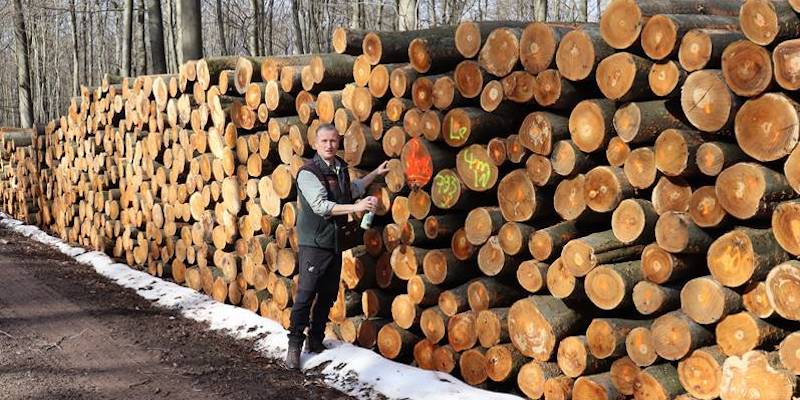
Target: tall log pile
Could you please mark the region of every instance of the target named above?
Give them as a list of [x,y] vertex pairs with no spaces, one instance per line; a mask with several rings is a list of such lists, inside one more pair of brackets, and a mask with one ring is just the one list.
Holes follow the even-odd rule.
[[391,171],[367,190],[381,200],[374,226],[364,233],[364,244],[344,253],[339,297],[330,315],[329,333],[389,358],[456,375],[471,385],[545,399],[790,399],[799,393],[800,249],[800,110],[793,93],[800,88],[800,1],[612,0],[597,24],[474,22],[410,32],[370,32],[338,28],[332,38],[335,54],[256,58],[222,57],[187,62],[178,74],[111,80],[74,98],[67,113],[40,132],[3,132],[0,194],[4,212],[45,227],[66,240],[105,251],[135,267],[204,292],[217,300],[247,308],[287,325],[297,281],[297,171],[312,154],[316,130],[323,123],[335,123],[343,137],[342,153],[355,179],[389,158]]

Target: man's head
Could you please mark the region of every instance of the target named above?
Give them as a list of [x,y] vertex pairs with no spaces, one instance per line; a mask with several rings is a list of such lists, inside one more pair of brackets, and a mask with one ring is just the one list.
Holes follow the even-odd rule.
[[320,157],[329,162],[335,159],[336,154],[339,148],[340,136],[334,125],[330,124],[323,124],[318,127],[316,135],[315,147]]

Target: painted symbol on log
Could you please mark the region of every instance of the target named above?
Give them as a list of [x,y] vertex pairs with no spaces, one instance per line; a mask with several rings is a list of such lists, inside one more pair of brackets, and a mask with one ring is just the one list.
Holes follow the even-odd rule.
[[467,127],[463,126],[455,130],[451,123],[449,136],[451,140],[458,141],[465,139],[467,135]]
[[468,165],[469,169],[473,171],[474,175],[474,187],[485,189],[489,187],[489,181],[491,177],[491,167],[487,162],[475,157],[471,149],[467,149],[463,154],[463,159]]
[[449,207],[451,206],[460,187],[457,177],[449,173],[440,173],[435,176],[434,181],[434,186],[443,206]]
[[433,176],[433,165],[430,155],[423,145],[419,138],[414,138],[409,141],[404,149],[401,157],[403,164],[407,182],[410,187],[421,187],[427,184]]

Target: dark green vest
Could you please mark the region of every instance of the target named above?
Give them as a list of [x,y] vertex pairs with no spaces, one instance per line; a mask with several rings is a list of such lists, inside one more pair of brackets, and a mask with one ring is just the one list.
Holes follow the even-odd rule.
[[[297,225],[299,245],[340,251],[337,245],[337,227],[344,226],[347,222],[347,215],[325,218],[314,213],[300,190]],[[340,167],[339,177],[325,162],[319,155],[315,153],[314,157],[305,162],[300,171],[306,170],[314,174],[321,182],[327,193],[327,199],[338,204],[352,204],[352,195],[350,187],[351,182],[347,170],[347,165],[341,158],[337,157]]]

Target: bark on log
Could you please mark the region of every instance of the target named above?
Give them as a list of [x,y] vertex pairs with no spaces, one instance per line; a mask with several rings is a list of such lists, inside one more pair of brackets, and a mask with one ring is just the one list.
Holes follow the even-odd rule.
[[486,367],[486,373],[489,379],[495,382],[507,382],[515,379],[523,365],[527,363],[527,358],[524,356],[510,344],[505,344],[501,345],[496,345],[488,349],[486,353],[487,364]]
[[605,359],[616,358],[625,355],[625,340],[629,332],[635,328],[649,326],[650,321],[646,320],[631,320],[611,318],[594,318],[586,330],[586,338],[589,350],[593,356],[599,359]]
[[678,103],[671,100],[654,100],[650,101],[629,103],[617,109],[614,115],[613,121],[614,127],[619,137],[627,143],[652,143],[666,129],[688,129],[687,124],[683,119],[682,112]]
[[778,160],[790,154],[797,144],[800,137],[800,129],[797,125],[800,120],[800,105],[782,93],[769,93],[754,99],[746,101],[737,114],[735,121],[735,131],[737,142],[743,151],[748,155],[759,161],[766,162]]
[[598,359],[589,352],[586,336],[571,336],[560,340],[557,353],[557,362],[562,372],[567,376],[573,378],[594,373],[603,371],[609,368],[612,360],[610,359]]
[[523,121],[519,129],[519,139],[523,146],[536,154],[546,156],[551,154],[552,150],[553,144],[561,140],[567,139],[569,135],[569,120],[559,115],[547,112],[534,112],[527,115]]
[[614,50],[603,41],[598,30],[592,26],[588,26],[578,28],[562,36],[556,55],[556,64],[561,75],[565,78],[572,81],[580,81],[590,78],[591,74],[595,71],[595,66],[607,57],[613,54]]
[[702,253],[706,251],[713,241],[713,237],[693,223],[689,214],[670,211],[661,215],[656,223],[655,230],[656,241],[661,248],[672,253],[695,254]]
[[770,1],[760,0],[747,0],[742,4],[739,17],[741,30],[748,39],[757,44],[763,46],[769,45],[776,41],[782,41],[788,39],[793,39],[800,35],[800,17],[797,16],[789,4],[784,2],[780,3],[774,3]]
[[635,284],[643,279],[641,271],[641,261],[637,260],[614,264],[607,264],[599,266],[593,269],[586,275],[585,282],[585,288],[587,295],[593,304],[602,309],[607,310],[611,310],[625,307],[634,304],[631,297]]
[[532,74],[538,74],[548,69],[555,67],[555,57],[558,46],[563,36],[567,34],[572,28],[566,25],[559,25],[542,22],[532,22],[526,26],[522,31],[519,42],[519,59],[525,70]]
[[680,307],[680,291],[671,287],[661,286],[648,281],[641,281],[634,286],[632,297],[636,310],[643,315],[655,315],[674,310]]
[[661,215],[669,211],[680,212],[688,212],[692,192],[692,188],[685,180],[678,178],[661,177],[656,184],[651,193],[651,201],[658,214]]
[[698,70],[716,68],[720,66],[720,62],[723,50],[731,43],[741,39],[744,37],[740,32],[724,30],[704,29],[692,29],[683,36],[679,50],[678,58],[683,69],[690,73]]
[[719,396],[722,377],[722,366],[726,356],[721,352],[717,346],[710,346],[694,350],[691,355],[685,358],[678,363],[678,377],[682,385],[688,393],[698,399],[713,399]]
[[597,166],[586,174],[584,186],[584,198],[588,207],[593,210],[600,213],[610,212],[616,208],[622,200],[633,195],[634,189],[624,174],[623,170],[617,167]]
[[569,241],[579,236],[579,231],[574,221],[565,221],[539,230],[530,236],[528,243],[528,247],[531,254],[536,260],[543,261],[547,261],[558,255],[555,250],[562,247]]
[[601,374],[582,376],[575,381],[573,389],[572,399],[577,400],[606,400],[623,399],[625,396],[620,393],[613,385],[610,373],[606,372]]
[[600,16],[600,30],[605,41],[615,49],[625,49],[631,46],[638,39],[646,17],[664,13],[718,15],[727,16],[735,16],[739,14],[740,1],[722,2],[711,0],[650,1],[644,2],[638,2],[630,0],[612,2]]
[[641,43],[645,54],[652,59],[658,60],[677,55],[678,49],[678,39],[686,34],[689,30],[699,28],[729,30],[737,30],[739,21],[735,16],[690,15],[670,14],[660,14],[651,17],[645,24],[641,33]]
[[532,399],[538,399],[546,395],[546,391],[547,387],[546,382],[552,379],[564,378],[569,379],[569,384],[567,390],[571,391],[571,379],[563,376],[558,366],[555,362],[546,362],[530,361],[521,367],[517,376],[517,384],[521,391],[527,396]]
[[443,313],[438,306],[434,306],[423,311],[420,318],[420,327],[423,333],[428,340],[434,343],[438,343],[445,337],[447,322],[448,324],[449,317]]
[[641,371],[634,381],[634,398],[660,399],[666,400],[675,398],[679,394],[685,393],[684,389],[681,385],[676,368],[671,364],[667,363],[649,367]]
[[596,81],[600,90],[606,98],[617,101],[628,101],[643,100],[654,96],[650,89],[648,77],[653,62],[629,53],[622,52],[613,54],[605,58],[598,64],[596,74]]
[[767,322],[748,312],[743,312],[735,314],[729,315],[720,321],[717,325],[715,330],[716,340],[717,344],[722,352],[729,356],[741,356],[748,351],[776,344],[786,337],[789,332]]
[[377,338],[377,345],[381,354],[385,357],[391,359],[399,359],[413,354],[413,346],[420,339],[414,334],[401,328],[394,323],[390,323],[382,327],[378,333]]
[[708,324],[715,323],[730,314],[739,311],[742,307],[742,303],[741,296],[737,293],[728,288],[726,288],[709,276],[692,279],[685,284],[681,291],[681,308],[684,313],[693,320],[702,324]]
[[694,349],[707,345],[713,344],[714,340],[713,333],[708,330],[691,319],[687,315],[680,311],[674,311],[655,319],[651,327],[653,345],[656,353],[665,359],[674,361],[682,358]]
[[576,86],[570,81],[562,77],[558,70],[554,69],[550,69],[541,72],[536,76],[536,80],[533,89],[533,94],[537,103],[542,106],[557,110],[566,110],[571,109],[583,98],[595,97],[600,94],[590,86]]
[[614,211],[612,215],[611,224],[614,235],[617,239],[624,243],[643,243],[652,241],[658,216],[651,202],[640,199],[624,199]]
[[634,385],[635,379],[641,370],[628,356],[618,358],[612,363],[609,371],[611,375],[612,383],[617,390],[621,393],[628,396],[632,395],[634,392]]
[[464,21],[457,26],[455,33],[455,46],[464,59],[474,58],[479,52],[483,44],[487,38],[494,29],[505,27],[520,28],[524,27],[526,23],[514,21],[486,21],[482,22]]
[[570,114],[569,121],[569,132],[574,143],[584,152],[591,153],[600,150],[608,143],[613,131],[613,119],[616,109],[615,104],[611,101],[604,99],[597,99],[595,100],[585,100],[577,104]]
[[556,343],[579,328],[581,317],[578,313],[566,306],[561,300],[548,296],[532,296],[514,303],[509,311],[508,320],[508,327],[512,342],[523,354],[539,361],[546,361],[550,359],[556,349]]
[[612,230],[592,234],[578,239],[574,239],[570,241],[563,247],[561,255],[561,260],[565,265],[568,271],[576,277],[583,277],[598,265],[618,261],[630,260],[642,252],[643,246],[629,246],[618,240],[614,236]]
[[658,173],[655,162],[655,153],[653,147],[648,146],[637,148],[630,152],[623,167],[624,176],[631,186],[637,189],[648,189],[655,183]]
[[509,308],[492,308],[494,309],[483,310],[478,313],[475,323],[475,329],[480,345],[487,348],[494,346],[501,343],[505,343],[510,340],[508,330],[507,320]]
[[626,351],[628,356],[634,363],[640,367],[645,367],[653,364],[658,359],[658,355],[655,350],[653,334],[649,328],[643,327],[639,327],[631,330],[626,338]]
[[789,259],[789,255],[781,249],[771,229],[737,228],[721,236],[708,248],[707,259],[709,270],[714,278],[723,285],[730,287],[738,287],[752,280],[763,280],[774,266]]
[[800,312],[795,303],[796,289],[800,280],[800,263],[794,260],[790,260],[774,267],[769,273],[765,282],[766,286],[766,292],[770,303],[779,315],[789,320],[796,321],[800,321]]
[[478,314],[473,311],[466,311],[451,316],[448,322],[447,331],[448,343],[452,346],[453,350],[460,352],[474,347],[477,342],[477,335],[475,329],[475,320]]
[[778,201],[792,198],[796,196],[784,175],[769,169],[760,164],[750,163],[739,163],[721,172],[715,184],[717,197],[722,207],[731,215],[740,219],[758,219],[770,217]]

